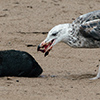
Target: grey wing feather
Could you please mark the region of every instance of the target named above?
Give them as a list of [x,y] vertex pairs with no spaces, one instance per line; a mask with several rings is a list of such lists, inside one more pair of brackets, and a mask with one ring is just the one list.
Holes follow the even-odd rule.
[[72,24],[81,24],[92,20],[99,19],[100,19],[100,10],[96,10],[98,11],[89,12],[91,13],[84,14],[80,16],[74,21],[73,22]]
[[88,38],[92,38],[96,40],[100,40],[100,19],[94,19],[96,20],[89,21],[85,23],[83,23],[80,27],[80,31],[83,36]]

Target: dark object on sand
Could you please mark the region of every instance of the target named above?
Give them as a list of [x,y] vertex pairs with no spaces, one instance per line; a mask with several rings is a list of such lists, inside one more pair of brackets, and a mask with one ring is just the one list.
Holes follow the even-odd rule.
[[41,67],[40,66],[32,56],[26,52],[22,51],[12,50],[6,50],[4,51],[0,51],[0,74],[1,78],[3,76],[11,76],[26,77],[38,77],[43,71]]

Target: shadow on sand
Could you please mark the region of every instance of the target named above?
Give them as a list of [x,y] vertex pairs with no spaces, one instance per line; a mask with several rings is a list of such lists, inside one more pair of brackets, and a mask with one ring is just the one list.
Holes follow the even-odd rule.
[[43,78],[60,78],[65,79],[63,78],[70,80],[77,80],[88,79],[92,78],[96,76],[96,74],[80,74],[82,75],[78,74],[73,74],[71,75],[64,75],[66,76],[58,75],[42,75],[38,77]]

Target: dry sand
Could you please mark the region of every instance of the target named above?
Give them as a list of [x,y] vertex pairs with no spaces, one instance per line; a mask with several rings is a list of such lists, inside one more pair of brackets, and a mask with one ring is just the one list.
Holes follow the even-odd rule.
[[[0,78],[0,100],[100,100],[100,80],[91,81],[88,79],[96,75],[98,69],[97,65],[99,64],[100,60],[100,49],[78,49],[72,48],[63,43],[58,43],[53,49],[50,53],[49,56],[45,57],[44,56],[41,52],[37,52],[37,47],[40,42],[45,39],[45,38],[47,34],[42,34],[42,32],[47,32],[53,27],[58,24],[65,23],[69,23],[82,14],[92,11],[100,9],[100,0],[0,0],[0,49],[2,50],[6,50],[13,49],[25,51],[30,53],[37,61],[40,64],[44,71],[42,74],[42,77],[37,78],[9,77],[10,78],[4,77]],[[27,47],[27,45],[32,45],[32,47]]]

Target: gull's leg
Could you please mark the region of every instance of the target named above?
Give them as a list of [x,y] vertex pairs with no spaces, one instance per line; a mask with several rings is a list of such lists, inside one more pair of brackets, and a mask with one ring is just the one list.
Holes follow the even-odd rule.
[[99,64],[99,69],[97,74],[96,77],[90,78],[90,80],[100,79],[100,66]]

